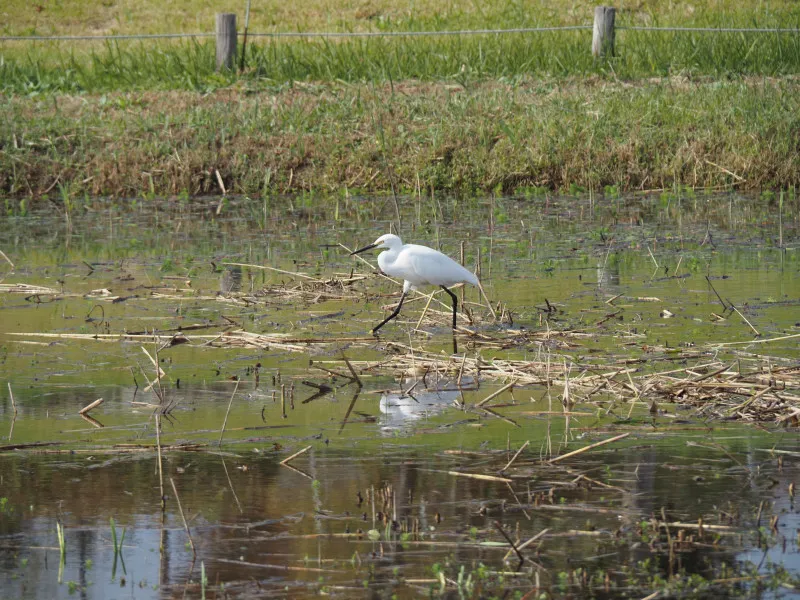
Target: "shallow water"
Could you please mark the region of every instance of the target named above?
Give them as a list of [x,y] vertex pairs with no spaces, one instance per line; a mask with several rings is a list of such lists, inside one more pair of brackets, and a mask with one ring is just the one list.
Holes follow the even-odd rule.
[[[0,365],[16,400],[4,393],[0,406],[0,587],[8,597],[200,597],[201,563],[207,579],[205,594],[232,597],[335,595],[342,597],[407,597],[432,593],[466,597],[545,590],[554,595],[645,596],[668,581],[726,594],[788,595],[800,572],[795,538],[799,523],[788,487],[797,477],[794,421],[745,423],[711,420],[702,406],[619,404],[604,394],[562,412],[564,390],[524,384],[497,395],[487,413],[475,406],[508,381],[430,373],[362,372],[363,386],[308,365],[310,361],[369,361],[379,365],[398,350],[387,341],[447,356],[451,349],[447,306],[415,329],[425,301],[410,302],[377,341],[360,341],[397,296],[398,288],[375,277],[353,284],[338,301],[309,279],[370,273],[337,244],[358,248],[388,230],[394,205],[381,199],[342,199],[318,209],[293,201],[236,201],[216,215],[216,205],[92,203],[69,214],[10,216],[0,232],[0,247],[15,265],[0,264],[1,284],[29,284],[53,290],[0,293]],[[491,323],[474,290],[466,293],[476,318],[471,329],[493,340],[545,329],[586,333],[563,343],[530,338],[501,348],[459,335],[461,350],[471,356],[544,360],[604,367],[633,360],[639,375],[693,364],[681,351],[697,349],[697,364],[714,358],[749,369],[754,355],[768,355],[776,368],[797,367],[800,277],[797,210],[786,208],[779,226],[775,206],[745,197],[668,197],[591,202],[568,199],[495,199],[461,205],[451,200],[403,199],[403,239],[431,244],[457,257],[463,240],[467,266],[479,265],[487,294],[507,308],[503,324]],[[232,329],[325,341],[299,347],[211,347],[207,342]],[[498,527],[521,542],[547,529],[520,569]],[[146,387],[156,371],[143,349],[159,360],[167,415],[153,410],[160,400]],[[550,465],[545,459],[624,433],[629,437]],[[686,542],[692,527],[653,528],[665,515],[668,522],[722,526]],[[161,512],[155,417],[160,419],[166,510]],[[190,343],[168,347],[152,342],[152,333],[170,335],[181,329]],[[115,569],[110,519],[127,532]],[[66,560],[60,575],[57,521],[65,524]],[[178,498],[197,551],[194,562],[177,502]],[[77,411],[99,397],[105,401],[84,420]],[[667,537],[683,536],[670,562]],[[226,264],[267,265],[293,274]],[[279,461],[309,446],[286,466]],[[720,298],[741,312],[723,311]],[[79,340],[51,334],[88,334]],[[524,443],[527,448],[501,472]]]

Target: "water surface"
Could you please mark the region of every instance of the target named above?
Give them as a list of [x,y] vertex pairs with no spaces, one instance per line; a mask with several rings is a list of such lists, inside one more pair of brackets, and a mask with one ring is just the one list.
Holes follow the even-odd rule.
[[[430,370],[380,368],[404,347],[451,359],[448,305],[433,307],[417,328],[425,298],[409,303],[376,341],[367,336],[400,292],[347,254],[388,230],[395,211],[391,200],[342,198],[315,207],[310,200],[233,200],[218,213],[215,199],[200,204],[91,202],[67,214],[50,211],[4,217],[0,248],[15,265],[0,264],[0,365],[17,409],[4,389],[0,403],[0,587],[8,597],[153,598],[203,594],[232,597],[335,595],[344,598],[437,595],[472,597],[545,591],[555,596],[642,597],[666,584],[719,594],[791,595],[798,576],[796,530],[800,527],[788,485],[797,479],[797,437],[788,407],[768,416],[690,403],[621,402],[610,392],[566,391],[564,385],[517,385],[492,399],[487,412],[476,405],[514,378]],[[632,365],[633,378],[721,362],[733,369],[798,369],[798,210],[743,196],[655,197],[593,201],[559,198],[467,200],[401,198],[403,240],[438,247],[474,267],[503,318],[495,323],[473,289],[465,295],[475,320],[462,324],[480,337],[459,333],[459,357],[543,361],[570,369],[571,377]],[[221,334],[236,330],[284,337],[284,345],[220,344]],[[566,460],[548,464],[549,458],[625,433],[629,436]],[[499,528],[520,543],[540,533],[521,566]],[[65,525],[66,561],[60,570],[56,522]],[[362,386],[348,378],[342,356],[357,364]],[[115,563],[111,518],[125,543]],[[84,419],[77,411],[100,397],[105,401]],[[189,343],[163,343],[181,331]],[[787,401],[800,393],[788,378]],[[162,447],[163,478],[158,477],[158,444]],[[305,448],[288,466],[280,461]],[[197,552],[194,560],[183,518]],[[164,369],[159,384],[153,360]],[[698,532],[698,519],[714,527]]]

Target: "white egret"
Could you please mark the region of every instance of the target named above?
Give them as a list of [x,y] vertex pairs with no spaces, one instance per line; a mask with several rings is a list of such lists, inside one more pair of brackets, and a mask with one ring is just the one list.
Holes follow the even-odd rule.
[[393,234],[385,234],[376,239],[375,242],[351,253],[353,255],[375,248],[387,250],[378,255],[378,264],[381,271],[390,276],[404,279],[403,290],[399,303],[391,314],[371,330],[374,334],[389,321],[397,316],[408,293],[421,285],[438,285],[450,295],[453,309],[452,326],[456,329],[457,297],[448,287],[458,283],[467,283],[480,287],[478,278],[470,271],[446,255],[426,246],[411,244],[403,244],[401,238]]

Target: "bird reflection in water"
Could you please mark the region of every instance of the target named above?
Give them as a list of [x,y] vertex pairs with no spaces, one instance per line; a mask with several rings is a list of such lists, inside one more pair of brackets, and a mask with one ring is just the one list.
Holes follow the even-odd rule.
[[379,406],[381,413],[381,429],[386,430],[395,430],[411,424],[415,421],[438,414],[450,407],[461,407],[461,392],[465,389],[475,389],[473,378],[463,377],[460,386],[455,380],[440,380],[430,385],[426,385],[420,380],[412,381],[404,380],[403,388],[409,390],[403,393],[385,393],[381,396]]

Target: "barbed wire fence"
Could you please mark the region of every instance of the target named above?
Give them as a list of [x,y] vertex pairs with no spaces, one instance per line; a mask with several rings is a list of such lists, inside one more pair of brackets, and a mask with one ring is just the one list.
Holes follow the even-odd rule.
[[799,35],[800,28],[654,26],[619,26],[615,23],[616,11],[613,7],[596,6],[593,25],[576,25],[486,29],[415,31],[379,31],[357,32],[340,31],[322,32],[249,32],[246,25],[243,33],[236,30],[236,15],[232,13],[220,13],[216,15],[216,32],[138,34],[56,35],[47,36],[29,35],[16,36],[0,35],[0,42],[113,41],[136,40],[216,38],[216,59],[217,69],[234,68],[236,52],[236,38],[243,37],[245,45],[248,38],[298,39],[321,38],[381,38],[529,34],[550,32],[593,31],[591,50],[595,57],[613,56],[616,31],[634,31],[674,33],[709,33]]

